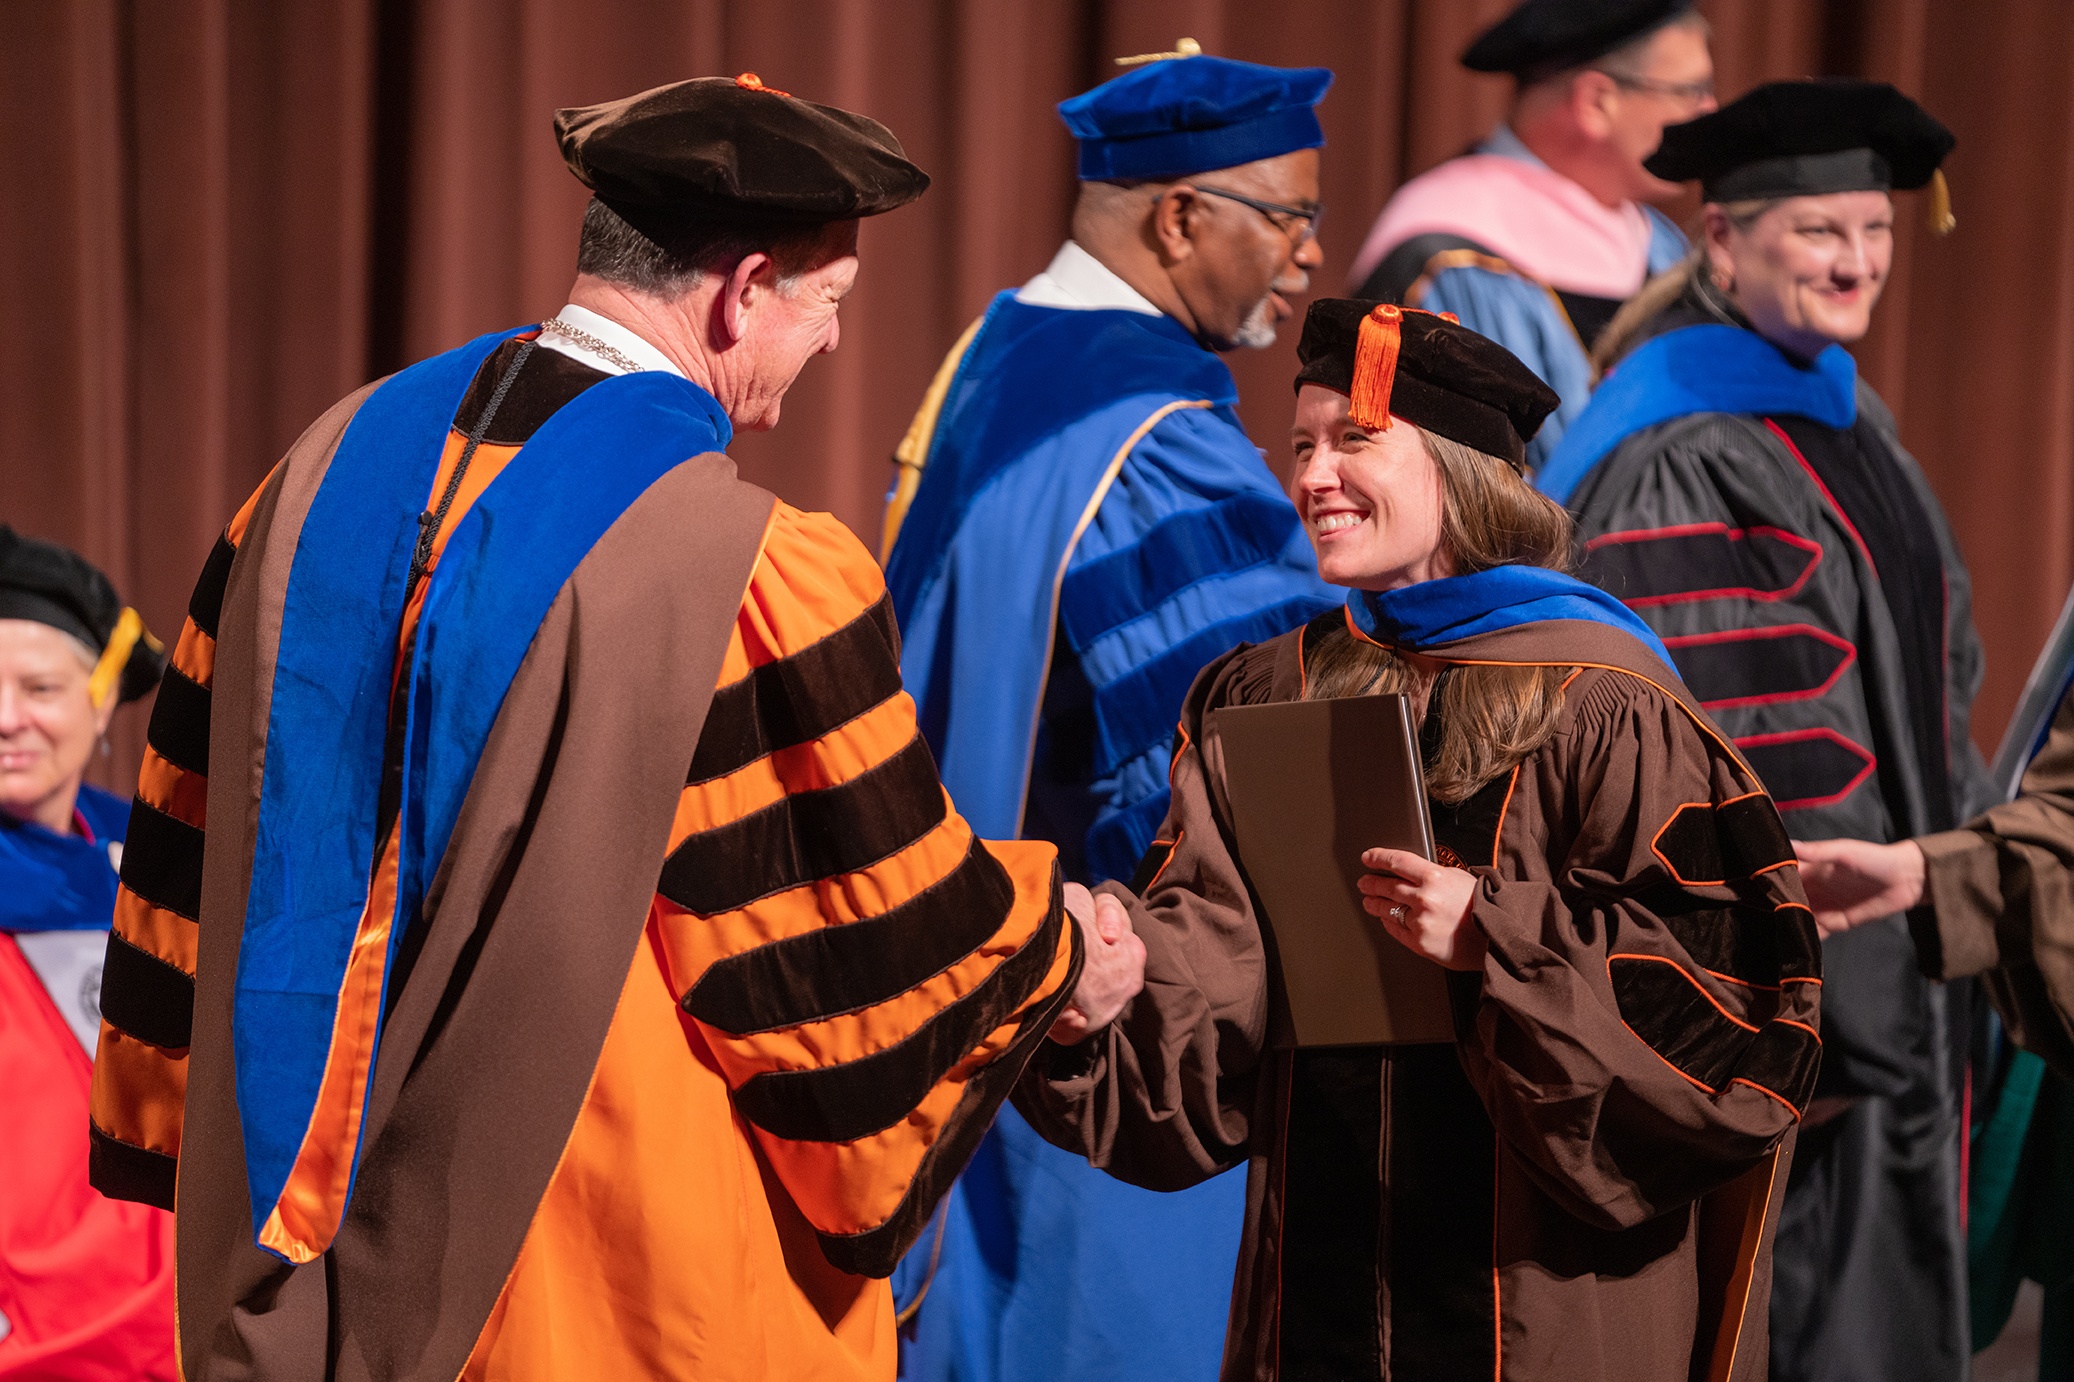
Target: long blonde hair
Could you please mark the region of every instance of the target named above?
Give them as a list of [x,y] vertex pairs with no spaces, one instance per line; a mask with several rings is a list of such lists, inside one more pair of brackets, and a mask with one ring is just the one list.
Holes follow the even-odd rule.
[[[1459,803],[1536,751],[1555,730],[1562,706],[1561,688],[1570,668],[1462,665],[1451,668],[1438,686],[1440,741],[1425,767],[1429,794],[1445,804]],[[1420,428],[1420,438],[1441,473],[1443,497],[1442,542],[1458,575],[1506,564],[1527,564],[1568,572],[1572,555],[1572,523],[1565,509],[1532,488],[1506,461]],[[1305,699],[1318,699],[1406,691],[1415,683],[1411,669],[1391,651],[1356,637],[1342,625],[1329,632],[1307,655]]]

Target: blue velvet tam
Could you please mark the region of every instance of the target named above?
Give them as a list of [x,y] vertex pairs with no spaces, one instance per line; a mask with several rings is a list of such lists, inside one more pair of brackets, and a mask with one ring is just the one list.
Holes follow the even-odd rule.
[[1057,110],[1079,142],[1079,179],[1086,180],[1175,178],[1243,164],[1325,144],[1315,109],[1334,79],[1325,68],[1281,68],[1204,55],[1166,59],[1141,66],[1060,104]]

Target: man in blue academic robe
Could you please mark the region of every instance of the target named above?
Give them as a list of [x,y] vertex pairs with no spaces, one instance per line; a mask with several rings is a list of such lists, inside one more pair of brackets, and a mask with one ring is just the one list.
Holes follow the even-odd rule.
[[1406,182],[1385,206],[1353,264],[1354,295],[1455,314],[1464,325],[1508,347],[1563,399],[1529,446],[1529,465],[1537,470],[1586,403],[1593,379],[1592,348],[1618,309],[1652,277],[1676,265],[1688,252],[1685,236],[1647,202],[1674,197],[1680,189],[1653,176],[1641,164],[1658,146],[1664,126],[1714,109],[1707,27],[1690,0],[1525,0],[1473,42],[1460,59],[1470,71],[1510,74],[1516,87],[1506,121],[1476,147]]
[[[1239,424],[1235,383],[1216,352],[1269,345],[1321,257],[1314,235],[1322,132],[1313,109],[1332,79],[1325,69],[1278,69],[1200,55],[1190,41],[1059,107],[1079,142],[1082,187],[1069,240],[1037,278],[997,297],[946,359],[896,457],[900,468],[887,520],[889,586],[904,637],[903,674],[947,784],[979,832],[1053,840],[1069,879],[1130,878],[1167,811],[1170,751],[1182,700],[1199,667],[1239,642],[1272,638],[1335,603],[1283,487]],[[1242,1178],[1226,1176],[1177,1195],[1158,1195],[1117,1182],[1041,1140],[1014,1112],[1005,1110],[933,1229],[910,1255],[895,1286],[908,1317],[902,1370],[921,1379],[1212,1378],[1217,1374],[1244,1204]]]

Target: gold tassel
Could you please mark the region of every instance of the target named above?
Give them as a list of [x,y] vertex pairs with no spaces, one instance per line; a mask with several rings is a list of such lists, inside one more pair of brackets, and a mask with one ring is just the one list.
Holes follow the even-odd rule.
[[162,651],[162,646],[148,631],[138,613],[132,608],[125,607],[122,612],[105,648],[90,676],[88,688],[91,702],[98,709],[119,692],[121,676],[136,645],[141,641],[156,651]]
[[1932,171],[1928,185],[1927,215],[1929,228],[1932,234],[1939,236],[1947,235],[1955,228],[1956,220],[1952,210],[1949,185],[1941,169]]
[[1182,37],[1177,41],[1175,50],[1121,57],[1114,60],[1116,65],[1122,67],[1132,67],[1161,61],[1199,56],[1203,51],[1198,41],[1190,37]]

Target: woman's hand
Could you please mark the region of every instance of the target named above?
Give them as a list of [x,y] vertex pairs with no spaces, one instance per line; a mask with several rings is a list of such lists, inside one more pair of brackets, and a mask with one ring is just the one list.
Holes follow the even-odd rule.
[[1904,912],[1921,904],[1924,895],[1926,862],[1922,851],[1911,839],[1885,845],[1853,839],[1836,839],[1820,841],[1793,841],[1800,872],[1819,931],[1826,937],[1865,923]]
[[1359,879],[1364,909],[1381,920],[1388,935],[1414,952],[1453,970],[1474,971],[1482,968],[1487,938],[1471,919],[1471,909],[1479,885],[1476,876],[1462,869],[1443,866],[1406,851],[1378,848],[1364,852],[1361,863],[1374,872]]
[[1064,904],[1083,934],[1085,956],[1082,971],[1068,1006],[1062,1009],[1048,1032],[1049,1039],[1061,1045],[1075,1045],[1114,1020],[1143,987],[1146,952],[1142,940],[1135,935],[1126,908],[1111,895],[1093,895],[1081,884],[1069,883],[1064,886]]

